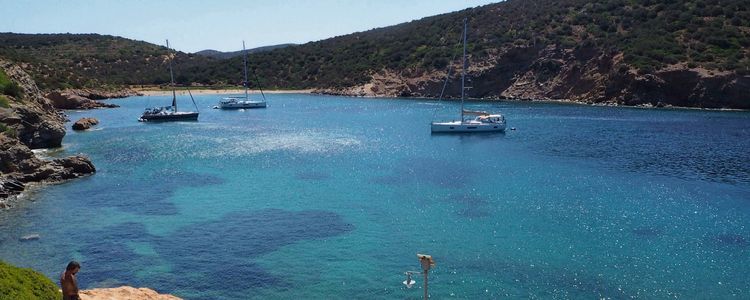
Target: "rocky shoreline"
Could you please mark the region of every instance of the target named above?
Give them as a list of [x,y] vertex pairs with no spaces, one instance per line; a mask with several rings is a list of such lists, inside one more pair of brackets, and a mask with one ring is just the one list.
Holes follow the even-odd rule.
[[102,102],[97,100],[113,99],[118,98],[123,98],[133,96],[142,96],[143,94],[130,89],[123,89],[116,91],[107,91],[95,89],[65,89],[46,93],[45,97],[51,100],[53,106],[58,109],[85,109],[108,108],[115,108],[120,106],[114,104]]
[[[0,135],[0,160],[4,162],[0,167],[0,199],[7,198],[19,194],[25,190],[25,185],[29,183],[39,182],[56,183],[71,179],[76,178],[95,173],[96,169],[92,163],[87,157],[79,155],[50,160],[44,160],[36,157],[32,151],[25,145],[4,135]],[[0,207],[6,208],[11,204],[7,202],[1,202]]]
[[[750,84],[750,75],[693,67],[683,64],[670,65],[648,74],[642,74],[624,64],[622,53],[602,53],[583,47],[570,50],[550,46],[545,48],[525,47],[509,48],[472,63],[467,75],[474,80],[466,96],[473,99],[494,100],[536,100],[580,103],[598,105],[641,107],[675,107],[721,109],[750,109],[750,102],[746,101],[745,90]],[[315,89],[312,93],[335,95],[367,97],[412,97],[435,98],[439,97],[446,76],[446,72],[431,72],[412,70],[398,71],[385,69],[369,73],[369,81],[355,86]],[[457,72],[453,72],[444,95],[455,98],[460,96],[460,78]],[[460,65],[454,65],[453,70],[460,70]]]
[[[728,108],[712,108],[685,106],[679,106],[667,104],[659,102],[655,104],[647,103],[642,103],[633,105],[629,105],[615,102],[596,102],[566,99],[537,99],[515,98],[496,97],[474,98],[466,97],[467,101],[486,101],[490,102],[497,101],[522,102],[555,103],[578,105],[597,106],[614,107],[641,108],[648,109],[661,108],[699,110],[720,111],[748,111],[750,109]],[[347,97],[360,98],[388,98],[393,99],[397,98],[414,99],[438,100],[438,97],[410,96],[376,95],[363,94],[357,92],[353,93],[341,92],[341,89],[316,89],[309,93],[317,95],[326,95]],[[451,97],[444,97],[443,101],[456,101],[460,99]]]
[[73,156],[48,160],[37,157],[31,149],[39,149],[60,147],[66,132],[64,125],[67,117],[56,108],[52,101],[43,95],[30,76],[19,67],[11,63],[0,60],[0,67],[10,80],[18,85],[21,91],[20,95],[2,95],[8,102],[7,107],[0,107],[0,124],[3,128],[0,132],[0,176],[0,208],[8,208],[13,204],[7,199],[13,199],[24,190],[26,185],[30,183],[55,183],[95,173],[96,169],[90,160],[81,154]]

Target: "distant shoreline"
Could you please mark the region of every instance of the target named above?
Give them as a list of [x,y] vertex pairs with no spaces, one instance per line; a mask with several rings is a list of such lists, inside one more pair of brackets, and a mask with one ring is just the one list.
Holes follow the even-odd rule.
[[[238,94],[244,94],[244,89],[189,89],[190,93],[194,95],[202,95],[213,94],[217,95]],[[164,96],[169,95],[173,92],[170,90],[152,90],[148,89],[142,90],[135,89],[135,91],[145,96]],[[268,94],[277,94],[300,93],[312,93],[313,89],[305,89],[301,90],[264,90],[263,93]],[[175,91],[179,95],[188,95],[188,90],[184,89],[179,89]],[[251,94],[260,94],[259,90],[248,91]]]
[[[562,99],[530,99],[508,98],[501,99],[495,98],[467,98],[468,101],[497,102],[505,101],[510,102],[525,102],[548,103],[568,104],[589,106],[610,107],[635,108],[644,109],[683,109],[694,110],[717,111],[750,111],[745,109],[721,108],[706,108],[668,105],[660,107],[651,105],[628,105],[608,103],[593,103],[581,101]],[[322,93],[315,89],[301,89],[297,90],[292,89],[288,90],[262,90],[266,94],[308,94],[338,96],[356,98],[364,98],[411,99],[416,100],[421,99],[434,100],[438,98],[413,96],[411,97],[376,96],[372,95],[351,95]],[[244,89],[224,89],[198,88],[189,90],[194,95],[221,95],[244,94]],[[171,90],[155,89],[132,89],[144,96],[166,96],[171,94]],[[177,95],[188,95],[187,89],[182,88],[176,90]],[[255,95],[261,94],[259,90],[253,90],[248,93]],[[460,99],[447,98],[442,101],[456,101]]]
[[[630,105],[609,103],[605,102],[595,103],[582,101],[563,99],[532,99],[510,98],[491,98],[466,98],[466,101],[493,102],[514,102],[519,103],[521,102],[546,103],[587,106],[598,107],[628,108],[643,109],[682,109],[691,110],[714,111],[743,112],[750,111],[750,109],[728,108],[710,108],[683,106],[667,105],[663,106],[647,105]],[[325,95],[345,97],[356,98],[373,98],[396,99],[425,100],[437,100],[439,98],[414,96],[404,97],[390,96],[360,95],[330,94],[332,93],[320,93],[313,90],[312,94],[319,95]],[[460,98],[443,98],[442,101],[453,102],[460,101]]]

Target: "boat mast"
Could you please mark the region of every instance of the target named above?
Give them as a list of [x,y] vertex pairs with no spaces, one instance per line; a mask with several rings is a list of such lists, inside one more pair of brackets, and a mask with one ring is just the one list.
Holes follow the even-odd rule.
[[243,84],[245,88],[245,100],[249,100],[248,93],[249,82],[248,81],[247,62],[247,51],[245,47],[245,43],[243,39],[243,54],[244,74],[244,80]]
[[463,60],[462,65],[463,63],[461,79],[462,80],[461,87],[461,119],[460,119],[463,124],[464,121],[464,102],[465,82],[465,78],[467,65],[466,58],[466,43],[467,37],[466,39],[467,31],[467,18],[464,18],[464,22],[463,43]]
[[176,96],[175,85],[173,74],[172,65],[172,59],[169,57],[170,51],[168,39],[167,38],[166,43],[168,50],[169,67],[171,83],[173,95],[172,106],[174,112],[177,112]]

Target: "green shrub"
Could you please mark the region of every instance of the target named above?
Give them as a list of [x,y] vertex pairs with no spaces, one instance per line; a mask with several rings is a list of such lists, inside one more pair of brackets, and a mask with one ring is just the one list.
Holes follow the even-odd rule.
[[14,82],[10,82],[9,84],[4,87],[4,91],[2,92],[6,95],[9,95],[14,97],[18,99],[22,96],[22,90],[20,86],[16,83]]
[[61,299],[62,296],[57,285],[40,273],[30,269],[15,267],[0,261],[0,298],[5,299]]
[[0,133],[12,138],[16,138],[17,136],[16,130],[12,127],[10,127],[3,123],[0,123]]
[[0,95],[0,108],[10,108],[8,98],[2,95]]
[[9,95],[19,99],[22,94],[22,91],[20,87],[17,83],[11,81],[5,72],[0,68],[0,95]]
[[4,87],[4,86],[9,84],[10,82],[9,78],[2,68],[1,70],[0,68],[0,88]]

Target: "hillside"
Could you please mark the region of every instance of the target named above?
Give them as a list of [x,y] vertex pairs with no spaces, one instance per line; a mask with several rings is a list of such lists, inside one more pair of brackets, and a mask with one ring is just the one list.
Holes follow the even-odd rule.
[[[24,34],[0,33],[0,57],[13,61],[21,65],[34,79],[41,89],[118,87],[122,85],[161,84],[169,82],[169,74],[166,68],[168,53],[166,47],[119,37],[91,34]],[[175,58],[175,70],[179,81],[183,82],[196,81],[195,78],[204,78],[206,81],[196,80],[201,83],[213,84],[214,74],[205,72],[213,59],[208,57],[178,52]],[[189,73],[194,77],[188,78],[183,75]]]
[[[611,0],[593,2],[578,0],[511,0],[499,3],[314,42],[251,54],[250,64],[260,77],[265,88],[318,88],[321,92],[351,95],[394,96],[437,96],[448,65],[460,66],[457,59],[451,61],[460,48],[461,19],[469,18],[469,54],[471,66],[468,71],[473,87],[468,93],[471,98],[561,99],[583,102],[628,105],[672,105],[702,107],[750,108],[750,101],[742,96],[750,87],[750,4],[745,0],[691,0],[687,1]],[[28,35],[0,34],[0,55],[22,63],[43,88],[130,84],[161,84],[169,80],[165,68],[166,48],[116,37],[91,35]],[[176,73],[178,83],[235,84],[241,80],[241,57],[217,59],[200,55],[176,53]],[[459,93],[458,84],[451,84],[448,91],[451,97]]]
[[[235,57],[240,56],[245,52],[241,50],[237,51],[223,52],[215,50],[208,49],[196,52],[193,54],[220,59],[226,59]],[[267,46],[260,47],[249,49],[247,49],[247,53],[255,53],[264,52],[296,45],[297,44],[288,43],[287,44],[283,44]]]
[[[630,105],[677,105],[682,106],[750,108],[750,100],[741,96],[750,86],[748,48],[750,44],[750,15],[748,1],[632,1],[610,0],[597,3],[573,0],[557,1],[511,0],[505,2],[433,17],[395,26],[358,33],[291,48],[253,55],[251,61],[258,66],[262,77],[302,87],[328,86],[325,92],[353,95],[413,96],[437,96],[450,57],[458,52],[461,18],[469,17],[470,78],[474,80],[468,96],[482,98],[560,99]],[[449,90],[453,96],[458,94],[458,83]]]

